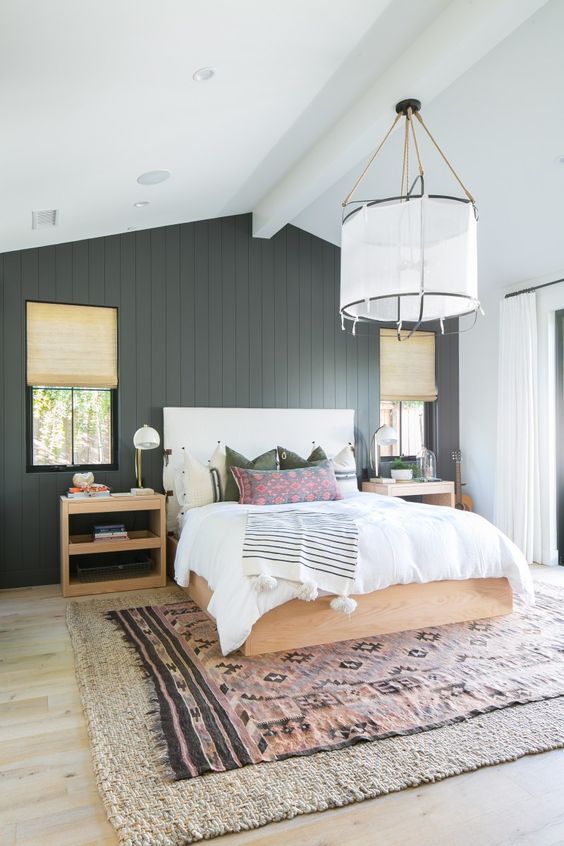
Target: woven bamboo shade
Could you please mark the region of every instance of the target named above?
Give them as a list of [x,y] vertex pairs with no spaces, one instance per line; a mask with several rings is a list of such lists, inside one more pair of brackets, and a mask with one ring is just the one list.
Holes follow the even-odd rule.
[[[408,340],[398,340],[396,329],[380,329],[380,397],[384,400],[408,400],[433,401],[437,399],[437,392],[435,372],[435,332],[416,331]],[[405,339],[410,332],[404,331],[401,337]]]
[[38,302],[27,302],[27,385],[57,387],[114,388],[118,386],[117,354],[117,309],[112,307],[98,307]]

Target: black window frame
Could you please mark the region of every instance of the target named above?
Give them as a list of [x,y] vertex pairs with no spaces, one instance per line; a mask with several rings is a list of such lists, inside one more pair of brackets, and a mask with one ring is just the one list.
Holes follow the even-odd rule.
[[[437,421],[437,401],[424,401],[424,425],[423,440],[424,444],[436,454],[436,450],[435,445],[436,441]],[[399,437],[397,443],[399,450],[398,454],[381,456],[380,460],[382,463],[387,462],[392,462],[401,458],[407,461],[415,461],[417,456],[403,454],[401,450],[401,413],[402,415],[401,403],[405,401],[409,402],[415,400],[398,400],[400,403],[400,416],[398,432]]]
[[[44,387],[55,389],[57,386],[26,385],[25,395],[26,411],[25,417],[26,433],[26,473],[94,471],[102,472],[119,470],[119,441],[118,398],[119,384],[114,388],[100,388],[100,390],[109,390],[111,394],[111,428],[112,460],[111,464],[75,464],[53,465],[33,465],[33,389]],[[51,300],[36,298],[25,299],[24,312],[27,316],[27,302],[43,302],[63,305],[82,306],[115,309],[117,316],[117,331],[116,348],[118,373],[120,365],[120,326],[121,314],[120,309],[117,305],[70,302],[66,300]],[[24,346],[25,352],[24,372],[27,376],[28,326],[25,318]],[[95,388],[69,385],[60,387],[64,390],[73,389],[97,390]]]
[[[26,472],[31,473],[93,471],[101,472],[119,470],[118,456],[118,400],[117,393],[119,388],[85,388],[78,386],[26,386],[26,448],[27,452],[26,461]],[[72,464],[50,465],[33,465],[33,390],[45,387],[50,390],[69,390],[73,391],[88,390],[109,390],[110,396],[111,433],[112,462],[107,464]],[[74,456],[74,424],[72,430],[72,452]],[[72,406],[74,414],[74,401]]]

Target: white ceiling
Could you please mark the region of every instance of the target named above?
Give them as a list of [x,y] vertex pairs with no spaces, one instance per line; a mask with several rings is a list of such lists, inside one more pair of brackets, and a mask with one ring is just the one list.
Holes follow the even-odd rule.
[[[57,0],[5,0],[0,13],[0,252],[253,210],[257,232],[267,236],[289,221],[338,244],[341,200],[393,114],[394,100],[411,95],[424,98],[424,115],[476,195],[480,209],[480,268],[482,278],[499,285],[545,273],[564,265],[564,166],[554,165],[555,156],[564,155],[564,118],[560,104],[564,70],[564,53],[558,41],[564,28],[564,2],[555,0],[441,0],[284,0],[284,4],[257,0],[160,0],[99,0],[91,4]],[[367,185],[376,195],[394,185],[399,166],[399,135],[377,164]],[[31,209],[59,208],[60,224],[52,230],[33,231]],[[171,179],[157,186],[138,186],[136,176],[161,167],[172,171]],[[427,147],[429,186],[450,185]],[[216,78],[207,83],[193,83],[192,72],[203,65],[217,68]],[[150,200],[145,208],[133,208],[138,200]]]
[[[283,4],[262,0],[134,0],[100,0],[90,3],[67,0],[5,0],[0,10],[0,252],[124,231],[133,226],[144,228],[247,211],[315,138],[318,131],[364,88],[381,61],[359,48],[388,5],[388,0],[284,0]],[[32,231],[31,209],[60,208],[60,225],[53,231]],[[318,115],[308,116],[308,109],[344,63],[347,77],[334,80],[335,104],[326,98],[317,108]],[[146,170],[169,169],[173,177],[158,186],[139,186],[135,178]],[[193,82],[192,73],[203,65],[217,68],[217,77],[206,83]],[[280,141],[298,121],[300,129],[284,148]],[[431,0],[421,22],[445,2]],[[132,205],[138,200],[149,200],[152,205],[138,210]]]

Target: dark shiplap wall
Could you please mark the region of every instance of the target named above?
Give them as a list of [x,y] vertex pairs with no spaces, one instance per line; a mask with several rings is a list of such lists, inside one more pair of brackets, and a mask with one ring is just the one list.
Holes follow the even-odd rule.
[[[0,586],[8,587],[58,582],[58,497],[69,484],[71,473],[25,473],[25,300],[30,299],[118,306],[120,350],[119,424],[119,471],[95,475],[116,489],[127,490],[134,483],[132,434],[145,421],[162,432],[162,406],[323,407],[354,407],[357,412],[359,470],[367,464],[366,445],[378,421],[378,332],[361,326],[357,338],[342,332],[338,316],[339,248],[289,225],[270,241],[251,238],[251,215],[242,215],[0,255],[2,322],[0,388]],[[458,339],[450,337],[439,340],[439,455],[445,462],[458,444]],[[144,455],[145,482],[161,490],[161,450]]]

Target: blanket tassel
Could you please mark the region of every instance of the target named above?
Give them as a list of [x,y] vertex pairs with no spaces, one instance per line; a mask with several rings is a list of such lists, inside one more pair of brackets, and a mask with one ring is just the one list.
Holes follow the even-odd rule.
[[255,591],[259,593],[266,592],[274,590],[277,586],[277,581],[274,577],[264,574],[255,577],[253,581],[253,587]]
[[351,614],[356,610],[357,606],[356,600],[348,596],[340,595],[342,596],[337,596],[331,600],[330,607],[334,610],[342,612],[342,613]]
[[306,601],[313,601],[317,599],[318,595],[318,589],[316,585],[312,582],[305,581],[297,588],[295,596],[298,599]]

